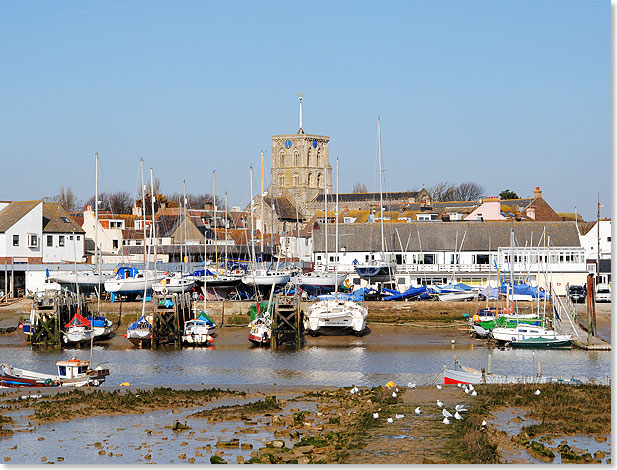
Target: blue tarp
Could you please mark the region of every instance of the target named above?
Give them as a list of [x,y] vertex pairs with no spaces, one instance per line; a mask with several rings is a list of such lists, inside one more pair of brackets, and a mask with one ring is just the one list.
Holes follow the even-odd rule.
[[133,330],[137,328],[140,324],[147,325],[148,328],[152,328],[152,325],[146,320],[145,316],[142,315],[139,319],[128,327],[128,330]]
[[384,297],[384,300],[388,301],[389,300],[401,300],[407,298],[419,297],[422,300],[430,298],[430,295],[428,294],[428,290],[426,286],[414,287],[413,286],[408,289],[402,293],[398,293],[388,296]]
[[544,299],[545,297],[550,301],[550,297],[543,289],[539,289],[528,284],[516,284],[512,286],[508,285],[503,285],[498,289],[501,294],[507,295],[509,290],[516,295],[529,295],[533,298],[537,298]]
[[211,276],[215,275],[213,273],[208,270],[200,269],[202,270],[196,270],[192,273],[189,275],[198,277],[199,276],[203,276],[206,274]]

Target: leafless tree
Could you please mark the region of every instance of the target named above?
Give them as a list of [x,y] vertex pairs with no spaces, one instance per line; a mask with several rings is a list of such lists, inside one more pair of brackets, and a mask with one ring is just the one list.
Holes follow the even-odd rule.
[[479,199],[484,192],[484,188],[476,183],[470,182],[462,183],[458,185],[448,182],[441,182],[427,188],[432,200],[437,202],[458,201],[470,201]]
[[447,182],[440,182],[426,188],[432,200],[438,202],[450,200],[451,195],[454,188],[454,184]]
[[358,182],[354,184],[353,188],[352,193],[366,193],[368,192],[366,184]]
[[79,210],[81,205],[77,198],[70,187],[68,188],[61,187],[58,195],[53,198],[54,201],[58,203],[68,212],[74,212]]
[[[105,192],[99,194],[99,211],[108,211],[114,214],[128,214],[132,213],[132,208],[133,200],[130,194],[126,192],[109,193]],[[95,196],[93,196],[85,203],[94,209],[95,203]]]
[[467,201],[471,201],[480,199],[484,192],[484,188],[478,184],[473,182],[465,182],[458,185],[455,189],[453,194],[455,198],[452,200]]

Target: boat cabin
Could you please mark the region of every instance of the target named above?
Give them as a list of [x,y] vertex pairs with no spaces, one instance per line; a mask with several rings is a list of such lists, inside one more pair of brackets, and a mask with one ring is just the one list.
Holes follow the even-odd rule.
[[84,361],[74,358],[66,361],[58,361],[56,364],[58,368],[58,375],[60,379],[70,379],[82,376],[86,374],[88,370],[90,365],[90,361]]

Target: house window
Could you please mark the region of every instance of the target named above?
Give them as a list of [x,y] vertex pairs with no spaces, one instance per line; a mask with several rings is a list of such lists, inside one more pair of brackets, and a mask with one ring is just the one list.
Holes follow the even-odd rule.
[[119,247],[118,240],[113,240],[112,243],[113,248],[116,249]]
[[611,236],[607,237],[607,242],[611,242],[611,237],[609,237]]
[[73,235],[71,235],[70,237],[69,235],[69,240],[72,241],[73,241]]
[[13,246],[19,246],[19,235],[13,235]]
[[52,235],[48,235],[47,238],[47,245],[48,247],[52,247],[53,245],[53,237]]
[[36,248],[38,245],[38,238],[36,234],[29,234],[28,237],[28,246],[31,248]]
[[64,247],[65,245],[65,236],[61,235],[59,237],[59,245],[60,247]]
[[360,285],[361,281],[360,278],[354,278],[353,280],[353,284],[356,285]]
[[77,241],[80,241],[80,235],[77,235],[76,238]]
[[122,240],[122,245],[125,246],[126,244],[126,240]]
[[489,255],[487,254],[479,254],[477,255],[476,256],[476,264],[482,264],[486,265],[490,264],[489,257]]
[[136,240],[136,245],[141,245],[142,244],[142,240]]

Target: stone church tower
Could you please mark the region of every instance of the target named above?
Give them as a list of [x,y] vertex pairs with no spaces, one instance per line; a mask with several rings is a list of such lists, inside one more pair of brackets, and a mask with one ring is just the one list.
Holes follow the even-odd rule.
[[274,197],[285,196],[292,200],[302,212],[303,216],[307,214],[307,206],[310,201],[327,188],[329,195],[332,191],[332,169],[329,159],[329,136],[306,134],[302,127],[302,98],[300,94],[300,127],[296,134],[272,136],[271,190]]

